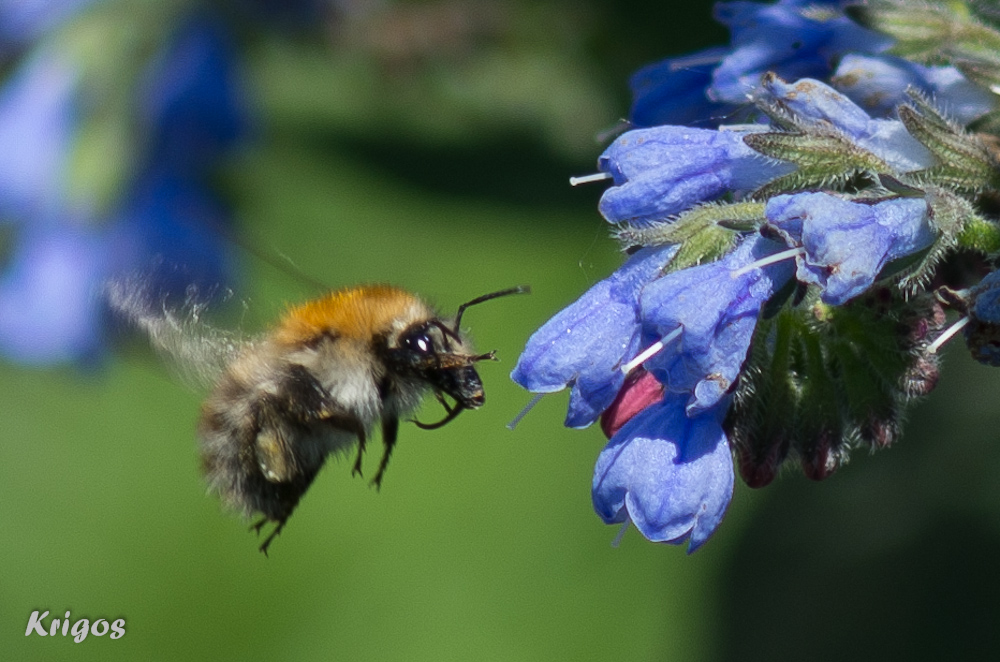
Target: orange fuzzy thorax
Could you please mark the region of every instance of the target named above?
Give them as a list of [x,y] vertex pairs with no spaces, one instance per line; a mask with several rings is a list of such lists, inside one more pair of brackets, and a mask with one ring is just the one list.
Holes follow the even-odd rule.
[[284,316],[274,336],[279,343],[293,344],[325,334],[346,338],[367,339],[374,335],[388,330],[401,319],[430,316],[430,311],[416,296],[404,290],[386,285],[368,285],[338,291],[293,308]]

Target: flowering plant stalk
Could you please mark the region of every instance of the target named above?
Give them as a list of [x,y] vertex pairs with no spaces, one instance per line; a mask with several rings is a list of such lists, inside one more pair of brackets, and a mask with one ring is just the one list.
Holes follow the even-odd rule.
[[[648,540],[700,547],[718,527],[733,493],[736,472],[752,488],[769,484],[784,464],[796,464],[813,480],[831,476],[857,447],[883,448],[897,440],[906,404],[930,392],[939,377],[939,349],[961,330],[975,359],[1000,366],[1000,271],[992,271],[1000,250],[1000,151],[1000,15],[966,2],[879,0],[862,3],[781,0],[775,4],[720,2],[715,14],[732,32],[732,44],[646,66],[634,76],[630,126],[598,158],[598,173],[574,182],[609,181],[598,208],[628,257],[622,267],[534,332],[511,375],[514,381],[537,394],[571,388],[566,426],[582,427],[599,420],[610,441],[597,460],[591,492],[596,513],[607,523],[632,523]],[[948,309],[959,319],[947,329]]]

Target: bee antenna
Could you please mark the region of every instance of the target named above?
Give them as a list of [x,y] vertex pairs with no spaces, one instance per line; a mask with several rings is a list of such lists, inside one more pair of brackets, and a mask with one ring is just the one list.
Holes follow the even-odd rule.
[[450,328],[443,323],[437,320],[432,320],[431,323],[441,331],[444,337],[447,346],[450,351],[451,345],[449,338],[453,338],[456,342],[461,343],[461,338],[457,331]]
[[244,233],[239,233],[218,223],[214,229],[228,241],[238,246],[258,260],[286,276],[321,292],[328,292],[331,288],[329,284],[311,276],[297,265],[290,258],[279,251],[270,251],[263,249]]
[[516,294],[526,294],[531,292],[530,286],[522,285],[491,293],[478,297],[459,306],[457,311],[453,328],[454,334],[458,334],[462,317],[466,309],[472,306],[500,297]]

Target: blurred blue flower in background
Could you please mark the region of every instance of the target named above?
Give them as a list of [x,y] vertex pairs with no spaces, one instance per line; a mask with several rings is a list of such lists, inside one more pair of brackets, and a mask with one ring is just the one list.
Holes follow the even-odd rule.
[[77,100],[79,71],[69,60],[50,50],[40,52],[26,61],[8,78],[0,94],[0,222],[9,223],[30,218],[44,217],[48,212],[65,204],[68,161],[74,133],[78,128],[79,112]]
[[26,44],[42,35],[87,6],[100,0],[0,0],[0,54],[14,47]]
[[231,214],[203,182],[154,164],[132,182],[109,221],[111,225],[109,237],[116,249],[115,274],[129,274],[141,269],[141,273],[150,279],[148,293],[158,299],[186,296],[189,287],[194,286],[202,297],[209,297],[230,278],[231,256],[225,229],[231,224]]
[[165,49],[154,58],[140,83],[137,96],[137,120],[142,135],[147,140],[148,162],[160,168],[167,167],[188,176],[205,176],[227,151],[247,135],[249,109],[239,70],[238,57],[232,38],[221,21],[209,15],[195,15],[178,25]]
[[48,363],[66,361],[92,361],[99,358],[103,340],[100,311],[95,300],[94,289],[108,277],[115,247],[105,231],[76,226],[62,218],[60,223],[47,224],[42,222],[23,228],[15,254],[0,279],[0,350],[4,355],[28,363]]
[[[249,108],[232,37],[222,21],[195,7],[176,22],[156,26],[162,33],[143,35],[154,48],[147,62],[113,62],[114,71],[103,70],[107,60],[82,56],[61,40],[57,26],[89,3],[5,3],[0,13],[14,12],[18,20],[4,25],[27,49],[0,92],[0,218],[8,229],[9,257],[0,278],[0,349],[10,358],[31,364],[98,359],[105,343],[107,318],[100,298],[104,282],[117,277],[138,275],[148,279],[150,297],[185,297],[193,287],[206,298],[226,285],[232,275],[225,238],[231,215],[213,194],[211,181],[225,156],[248,136]],[[90,136],[108,134],[135,136],[116,152],[88,155],[103,160],[106,171],[120,173],[107,192],[80,178],[78,159]],[[109,93],[126,101],[118,106],[94,97]],[[115,30],[113,21],[94,28]],[[99,85],[113,79],[113,89]]]

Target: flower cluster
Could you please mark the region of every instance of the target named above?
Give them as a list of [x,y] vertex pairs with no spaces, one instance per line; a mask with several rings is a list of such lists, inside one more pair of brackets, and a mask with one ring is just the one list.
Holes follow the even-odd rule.
[[[536,394],[572,388],[566,426],[583,427],[599,419],[610,441],[598,457],[591,488],[595,510],[606,523],[632,523],[648,540],[699,547],[715,531],[731,499],[736,470],[751,488],[769,484],[785,461],[794,460],[813,480],[830,476],[857,446],[884,447],[897,439],[904,406],[932,389],[938,378],[938,348],[962,327],[974,357],[992,365],[1000,364],[1000,289],[996,271],[976,283],[947,283],[943,266],[963,261],[963,273],[983,275],[1000,251],[1000,219],[990,213],[1000,192],[996,136],[1000,114],[993,90],[1000,81],[1000,29],[962,3],[921,3],[915,12],[905,0],[875,0],[857,8],[834,2],[782,0],[772,6],[738,1],[717,5],[716,16],[732,30],[732,45],[648,66],[635,75],[632,126],[600,155],[597,173],[577,181],[611,180],[598,207],[629,256],[623,266],[541,327],[529,340],[511,378]],[[960,323],[944,331],[948,307],[961,313]],[[742,124],[719,125],[736,116]]]

